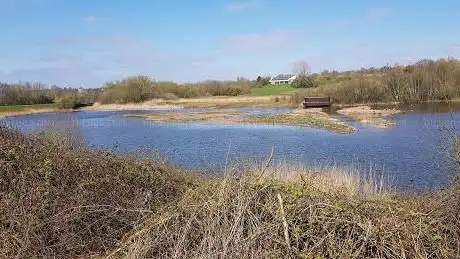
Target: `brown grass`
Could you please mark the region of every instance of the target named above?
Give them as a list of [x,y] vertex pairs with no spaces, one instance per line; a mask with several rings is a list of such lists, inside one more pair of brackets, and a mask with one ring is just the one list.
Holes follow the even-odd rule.
[[323,112],[317,110],[301,109],[297,109],[287,114],[283,114],[260,116],[251,117],[239,120],[233,121],[234,123],[245,124],[279,125],[297,126],[314,128],[323,129],[336,133],[343,134],[351,134],[357,132],[357,129],[354,128],[341,122],[336,119],[332,118],[327,114]]
[[287,107],[293,107],[289,102],[289,98],[285,96],[283,97],[274,97],[266,96],[260,97],[244,96],[232,97],[216,96],[214,97],[188,98],[181,98],[173,100],[159,99],[155,99],[139,103],[113,104],[98,104],[83,109],[85,110],[108,111],[131,110],[167,109],[166,110],[172,109],[193,108],[231,108],[254,107],[266,108]]
[[159,161],[115,156],[111,152],[92,151],[58,138],[25,135],[1,126],[0,131],[0,180],[0,258],[88,258],[92,256],[111,258],[285,258],[289,257],[308,258],[457,258],[460,252],[460,184],[455,182],[447,190],[414,196],[392,193],[372,178],[358,178],[352,171],[336,170],[327,174],[326,168],[317,170],[299,167],[275,167],[270,165],[271,158],[260,166],[237,166],[222,177],[206,177],[193,176]]
[[[347,192],[348,184],[337,184],[332,188],[322,189],[320,182],[329,179],[309,173],[295,181],[285,181],[269,176],[245,172],[245,174],[232,174],[215,181],[211,181],[188,193],[177,204],[166,211],[154,214],[124,238],[118,248],[109,253],[110,258],[285,258],[452,258],[459,254],[459,224],[458,219],[460,208],[458,197],[458,190],[417,197],[407,197],[396,195],[382,194],[364,195],[359,192]],[[352,194],[344,196],[344,192]]]
[[[423,60],[413,65],[388,67],[382,67],[377,71],[362,73],[357,71],[353,71],[348,75],[343,74],[330,77],[315,88],[309,88],[302,92],[297,92],[292,94],[292,99],[294,103],[299,103],[304,96],[330,96],[335,104],[361,104],[397,102],[402,103],[414,103],[432,100],[451,100],[460,97],[460,60],[450,58],[433,61]],[[322,78],[320,76],[315,79]]]
[[338,113],[347,116],[361,123],[369,125],[378,128],[389,128],[397,126],[397,123],[383,118],[390,116],[400,113],[401,111],[394,109],[382,109],[380,110],[372,109],[368,106],[356,106],[358,107],[353,107],[341,109],[336,112]]
[[170,112],[154,114],[140,115],[127,115],[127,117],[134,118],[142,118],[149,121],[160,123],[187,123],[208,122],[210,123],[223,122],[223,120],[233,119],[248,113],[243,112],[236,112],[213,111],[209,112],[188,112],[184,113],[176,112]]
[[100,152],[78,147],[72,142],[67,142],[60,138],[51,138],[47,136],[27,136],[0,126],[0,169],[1,173],[0,208],[0,258],[76,258],[80,256],[87,257],[93,254],[102,254],[108,249],[115,246],[122,236],[149,215],[165,204],[178,199],[195,180],[162,162],[118,157],[108,152]]
[[27,109],[19,111],[12,111],[4,112],[0,112],[0,118],[5,118],[9,117],[22,116],[28,115],[45,113],[62,112],[67,112],[72,110],[65,110],[54,108],[50,108],[52,109]]

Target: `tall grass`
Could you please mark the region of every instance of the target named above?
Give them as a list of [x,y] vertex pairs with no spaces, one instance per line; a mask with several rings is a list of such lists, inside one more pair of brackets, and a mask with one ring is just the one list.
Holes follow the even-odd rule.
[[[387,102],[393,102],[412,103],[433,100],[449,100],[460,96],[460,61],[453,59],[442,59],[437,61],[427,61],[419,62],[413,65],[403,66],[388,67],[380,69],[371,73],[355,73],[335,82],[330,80],[326,81],[317,88],[309,89],[301,93],[297,93],[293,98],[293,102],[299,101],[302,96],[307,95],[324,95],[331,96],[334,102],[344,104]],[[339,78],[343,75],[335,75]]]
[[322,185],[329,180],[323,176],[311,174],[288,181],[269,176],[246,172],[245,174],[230,174],[221,179],[207,182],[196,189],[187,193],[176,205],[167,210],[152,215],[134,230],[124,237],[118,248],[109,253],[110,257],[144,258],[325,258],[453,258],[459,254],[459,223],[457,219],[459,211],[458,192],[434,194],[420,197],[403,197],[396,195],[362,195],[358,192],[349,192],[347,180],[341,183],[333,178],[337,185]]

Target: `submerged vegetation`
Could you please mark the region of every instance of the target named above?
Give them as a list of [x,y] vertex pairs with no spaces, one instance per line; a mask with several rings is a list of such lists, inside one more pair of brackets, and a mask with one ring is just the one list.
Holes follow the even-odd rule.
[[341,109],[336,112],[338,113],[347,116],[354,120],[359,122],[365,124],[378,128],[389,128],[394,127],[398,124],[390,119],[384,118],[397,114],[402,112],[395,109],[382,109],[378,110],[372,109],[368,106],[357,106],[359,107],[354,107]]
[[310,170],[303,168],[280,168],[270,166],[271,156],[262,166],[236,166],[221,177],[210,177],[187,173],[160,160],[120,157],[109,152],[88,150],[85,146],[48,135],[27,135],[0,126],[0,154],[1,186],[0,207],[0,258],[68,258],[101,256],[111,258],[214,258],[218,257],[235,258],[299,257],[304,258],[454,258],[459,254],[460,230],[460,186],[456,181],[445,190],[416,196],[392,193],[373,178],[361,178],[347,170]]
[[294,110],[293,112],[285,114],[267,115],[250,117],[236,121],[238,122],[236,123],[249,124],[282,125],[307,127],[323,129],[333,132],[343,134],[349,134],[354,133],[358,130],[337,120],[332,118],[327,114],[318,110],[312,109],[310,110]]

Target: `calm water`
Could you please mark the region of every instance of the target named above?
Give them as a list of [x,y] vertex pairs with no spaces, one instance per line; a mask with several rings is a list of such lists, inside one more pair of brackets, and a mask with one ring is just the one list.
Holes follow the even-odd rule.
[[[410,112],[392,117],[399,123],[398,127],[391,129],[376,129],[349,122],[360,130],[353,135],[339,135],[322,130],[297,127],[277,126],[246,126],[224,125],[188,124],[170,125],[156,124],[139,119],[126,118],[122,115],[160,112],[161,111],[113,112],[84,112],[45,114],[11,118],[3,121],[25,131],[32,132],[50,128],[69,130],[81,134],[88,144],[95,148],[106,148],[121,152],[134,152],[145,148],[158,151],[171,163],[190,169],[199,169],[219,173],[225,167],[227,156],[234,161],[261,160],[267,157],[274,145],[276,160],[295,164],[320,165],[353,166],[365,171],[372,170],[378,173],[382,172],[392,179],[392,185],[399,189],[408,191],[431,189],[445,185],[453,166],[447,155],[451,138],[442,133],[454,122],[460,122],[460,113],[440,112],[436,110],[424,110],[414,109],[419,112]],[[259,109],[244,109],[258,114],[287,112],[287,110]]]

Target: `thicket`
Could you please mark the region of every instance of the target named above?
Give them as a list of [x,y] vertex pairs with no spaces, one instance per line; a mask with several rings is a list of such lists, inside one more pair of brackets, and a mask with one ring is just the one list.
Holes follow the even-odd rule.
[[412,103],[433,100],[451,100],[460,96],[460,61],[453,59],[441,59],[436,61],[424,60],[412,65],[404,66],[385,67],[380,69],[366,70],[359,71],[353,74],[348,72],[346,75],[339,74],[334,76],[325,76],[317,75],[315,80],[322,81],[318,87],[305,90],[304,92],[300,92],[293,95],[293,102],[299,101],[304,95],[324,95],[331,96],[334,102],[347,104],[360,103],[393,102]]
[[77,109],[81,107],[85,106],[85,104],[82,99],[78,94],[68,94],[59,98],[56,103],[57,103],[57,107],[60,109]]
[[22,84],[12,84],[0,83],[0,105],[26,105],[43,104],[58,103],[63,101],[65,106],[69,106],[69,101],[72,99],[78,98],[79,102],[83,104],[90,104],[95,102],[96,98],[99,93],[99,89],[86,89],[80,92],[78,89],[72,88],[63,88],[55,86],[50,87],[40,84],[32,84],[28,83]]
[[141,102],[157,98],[171,99],[172,95],[178,98],[187,98],[211,96],[235,96],[247,93],[249,93],[251,88],[256,86],[256,83],[247,80],[231,81],[227,82],[223,81],[209,81],[192,84],[181,85],[171,82],[158,82],[144,76],[137,76],[114,82],[110,82],[105,85],[103,93],[99,96],[98,101],[104,104],[111,103],[132,103]]
[[48,92],[40,85],[32,85],[28,84],[24,85],[16,85],[0,84],[0,105],[21,105],[42,104],[53,103],[53,96]]

